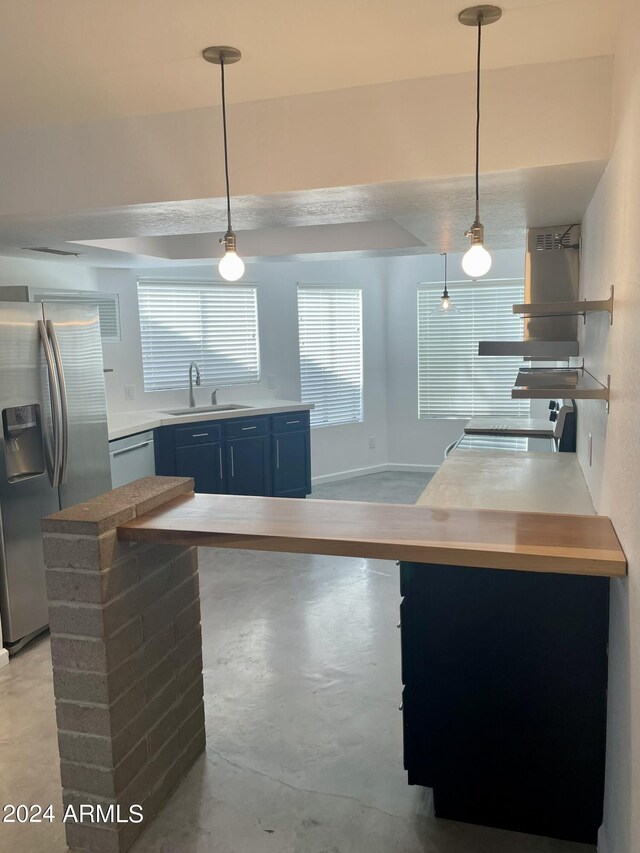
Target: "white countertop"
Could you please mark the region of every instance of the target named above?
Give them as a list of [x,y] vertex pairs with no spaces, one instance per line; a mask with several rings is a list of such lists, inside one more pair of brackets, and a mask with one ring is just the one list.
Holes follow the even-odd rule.
[[109,441],[138,433],[154,429],[161,426],[210,421],[294,411],[307,411],[313,409],[313,404],[277,399],[248,399],[229,405],[242,405],[242,408],[220,411],[198,412],[193,414],[171,415],[164,412],[151,410],[114,413],[108,415],[108,429]]
[[449,454],[416,503],[423,506],[447,508],[486,509],[585,515],[596,515],[582,470],[575,453],[557,453],[486,450],[454,450]]

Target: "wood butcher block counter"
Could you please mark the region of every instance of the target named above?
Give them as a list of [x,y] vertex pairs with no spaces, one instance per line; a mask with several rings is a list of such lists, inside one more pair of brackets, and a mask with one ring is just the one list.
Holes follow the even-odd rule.
[[[585,518],[594,511],[574,454],[498,454],[492,463],[490,454],[460,451],[449,456],[416,506],[350,502],[280,499],[223,495],[193,495],[179,499],[151,513],[119,526],[119,539],[130,541],[148,541],[234,548],[367,557],[488,568],[622,577],[626,571],[625,559],[609,518]],[[554,485],[551,463],[561,472]],[[549,494],[546,511],[543,490],[546,480]],[[558,515],[559,509],[576,515]]]

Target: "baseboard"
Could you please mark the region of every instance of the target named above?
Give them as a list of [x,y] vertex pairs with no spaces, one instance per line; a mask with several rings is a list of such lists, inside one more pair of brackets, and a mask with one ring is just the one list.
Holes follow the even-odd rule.
[[1,647],[0,652],[0,669],[7,665],[9,662],[9,655],[7,649]]
[[346,470],[312,478],[312,485],[319,485],[325,483],[336,482],[370,474],[393,471],[406,472],[435,473],[440,467],[436,465],[393,463],[384,463],[382,464],[374,465],[361,468]]
[[598,832],[598,836],[597,843],[596,847],[597,853],[609,853],[609,848],[603,826],[601,825]]
[[433,474],[439,470],[440,465],[430,464],[398,463],[388,463],[386,470],[392,471],[403,472],[429,473]]
[[325,475],[318,476],[312,478],[312,485],[319,485],[325,483],[336,482],[370,474],[383,472],[389,470],[386,464],[380,464],[354,469],[346,470]]

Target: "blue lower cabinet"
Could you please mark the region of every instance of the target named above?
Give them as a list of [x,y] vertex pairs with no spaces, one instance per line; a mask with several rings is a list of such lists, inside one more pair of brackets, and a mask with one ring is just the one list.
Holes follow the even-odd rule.
[[227,494],[268,496],[270,492],[270,458],[269,437],[265,435],[226,441]]
[[196,492],[263,496],[304,497],[311,492],[310,436],[309,413],[305,411],[266,416],[256,416],[178,426],[162,426],[155,431],[156,470],[157,475],[194,477]]
[[602,819],[604,794],[609,578],[404,562],[400,564],[401,595],[401,640],[403,691],[404,761],[409,783],[433,788],[435,816],[594,845]]
[[220,442],[183,446],[175,448],[175,476],[193,477],[195,481],[195,492],[202,493],[216,494],[225,492],[225,487],[223,461],[223,448]]
[[311,492],[310,461],[310,443],[308,430],[302,430],[275,434],[271,435],[273,468],[273,495],[277,497],[304,497]]

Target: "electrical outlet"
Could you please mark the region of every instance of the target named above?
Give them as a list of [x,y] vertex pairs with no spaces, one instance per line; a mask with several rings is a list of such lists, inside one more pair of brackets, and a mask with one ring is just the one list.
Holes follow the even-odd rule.
[[268,375],[267,378],[267,387],[272,390],[276,389],[277,385],[276,376],[274,375]]
[[376,445],[376,441],[375,437],[369,437],[368,441],[369,449],[375,449]]
[[589,467],[593,466],[592,465],[593,451],[593,444],[592,435],[590,432],[588,435],[588,459]]
[[136,399],[136,385],[125,385],[125,399],[132,401]]

